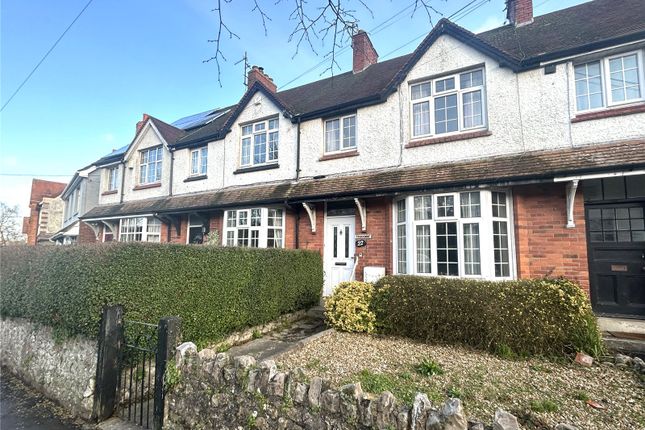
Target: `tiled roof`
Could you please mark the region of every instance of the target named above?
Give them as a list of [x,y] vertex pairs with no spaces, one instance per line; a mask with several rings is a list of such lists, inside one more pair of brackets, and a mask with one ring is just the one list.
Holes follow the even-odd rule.
[[535,17],[533,23],[516,27],[511,24],[478,34],[477,37],[518,60],[525,60],[540,56],[550,55],[630,35],[645,36],[645,2],[641,0],[596,0]]
[[82,218],[93,218],[150,213],[168,213],[236,206],[303,201],[327,198],[365,196],[373,194],[388,194],[415,190],[489,184],[500,184],[539,179],[550,180],[557,176],[570,175],[645,167],[645,139],[623,142],[563,149],[538,151],[459,162],[384,170],[352,175],[341,175],[318,179],[308,179],[295,182],[284,182],[259,186],[233,187],[217,191],[134,201],[121,204],[95,207]]

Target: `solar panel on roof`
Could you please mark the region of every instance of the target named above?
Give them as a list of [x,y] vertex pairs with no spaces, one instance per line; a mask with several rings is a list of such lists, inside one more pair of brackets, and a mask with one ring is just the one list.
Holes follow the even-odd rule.
[[175,121],[171,124],[178,128],[185,130],[204,125],[218,118],[229,110],[223,110],[219,109],[211,110],[207,111],[185,117]]

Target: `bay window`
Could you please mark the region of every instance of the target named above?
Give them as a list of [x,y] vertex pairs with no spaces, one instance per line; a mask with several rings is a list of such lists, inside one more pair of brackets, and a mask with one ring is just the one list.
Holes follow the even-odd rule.
[[396,259],[395,269],[398,274],[407,274],[472,277],[491,279],[503,279],[512,277],[510,223],[510,215],[508,195],[503,191],[486,191],[482,190],[418,195],[401,198],[394,203],[394,254]]
[[247,167],[278,162],[279,133],[278,129],[279,125],[279,118],[274,118],[242,126],[242,134],[240,158],[240,166]]
[[124,242],[160,242],[161,234],[161,222],[159,219],[152,217],[135,217],[131,218],[124,218],[120,220],[119,241]]
[[635,51],[580,64],[574,65],[574,77],[576,100],[576,111],[582,111],[593,110],[616,105],[644,100],[643,87],[644,78],[643,71],[643,51]]
[[327,120],[325,122],[325,153],[331,153],[348,150],[352,150],[356,149],[356,114]]
[[252,209],[228,210],[225,214],[225,222],[223,244],[227,246],[233,246],[263,248],[280,248],[284,247],[284,213],[283,209],[277,208],[250,208]]
[[163,147],[160,146],[155,148],[147,149],[140,151],[139,174],[139,184],[149,184],[159,182],[161,181],[162,171]]
[[477,69],[411,85],[410,89],[411,101],[412,133],[413,138],[465,131],[473,129],[485,127],[485,105],[484,101],[485,91],[484,69]]

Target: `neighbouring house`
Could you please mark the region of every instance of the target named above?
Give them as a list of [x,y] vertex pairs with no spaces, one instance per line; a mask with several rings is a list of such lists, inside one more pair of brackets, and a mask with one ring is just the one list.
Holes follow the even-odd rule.
[[381,62],[368,34],[359,30],[353,37],[353,70],[281,92],[261,67],[253,67],[248,76],[248,87],[236,104],[183,118],[170,124],[147,115],[138,123],[134,139],[122,153],[94,164],[100,183],[98,204],[80,217],[100,240],[200,243],[206,233],[217,231],[223,246],[278,247],[318,250],[323,257],[326,275],[324,293],[328,295],[341,280],[372,280],[389,273],[503,280],[547,276],[567,276],[589,293],[595,312],[643,317],[645,313],[645,10],[642,0],[598,0],[535,17],[531,0],[506,0],[508,24],[476,35],[443,18],[412,53]]
[[29,205],[30,211],[30,215],[23,218],[22,232],[27,235],[27,244],[35,245],[50,244],[49,240],[54,233],[61,227],[63,215],[63,203],[60,195],[66,184],[57,182],[38,179],[33,179],[31,188]]

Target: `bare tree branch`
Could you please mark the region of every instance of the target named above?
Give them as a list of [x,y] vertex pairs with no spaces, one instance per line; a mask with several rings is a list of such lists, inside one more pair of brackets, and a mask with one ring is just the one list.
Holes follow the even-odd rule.
[[[222,34],[223,30],[227,34],[229,39],[235,38],[240,39],[238,35],[232,31],[224,21],[222,15],[222,9],[221,0],[217,0],[217,7],[211,11],[217,12],[218,18],[218,30],[216,38],[208,41],[216,44],[215,55],[203,61],[205,63],[212,61],[216,61],[218,82],[221,88],[222,87],[221,76],[221,67],[220,60],[227,61],[221,49]],[[231,3],[232,0],[223,0],[227,3]]]
[[11,207],[0,201],[0,246],[5,246],[10,244],[24,241],[24,236],[22,233],[19,220],[21,220],[19,213],[18,206]]
[[256,12],[257,11],[260,15],[261,18],[265,36],[269,35],[268,34],[266,23],[267,20],[271,22],[271,19],[264,11],[259,5],[257,0],[254,0],[254,6],[252,10],[252,12]]

